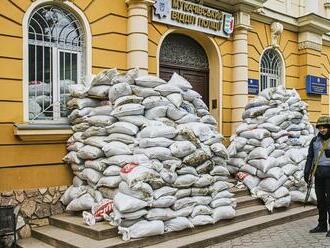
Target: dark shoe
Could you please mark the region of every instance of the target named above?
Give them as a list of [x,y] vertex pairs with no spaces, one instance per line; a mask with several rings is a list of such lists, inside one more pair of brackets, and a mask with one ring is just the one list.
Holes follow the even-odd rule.
[[[317,226],[313,229],[312,229],[308,232],[313,233],[327,232],[327,227],[321,226],[317,225],[319,226]],[[329,238],[330,236],[330,232],[328,232],[327,235],[329,234]]]
[[328,231],[326,235],[326,237],[330,237],[330,231]]

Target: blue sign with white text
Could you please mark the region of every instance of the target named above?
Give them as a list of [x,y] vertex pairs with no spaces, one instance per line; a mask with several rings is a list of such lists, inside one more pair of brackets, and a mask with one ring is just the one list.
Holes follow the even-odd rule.
[[254,95],[258,95],[259,93],[259,80],[255,79],[248,79],[248,94]]
[[313,76],[311,75],[307,75],[306,78],[306,93],[309,94],[313,94],[326,95],[327,93],[327,78]]

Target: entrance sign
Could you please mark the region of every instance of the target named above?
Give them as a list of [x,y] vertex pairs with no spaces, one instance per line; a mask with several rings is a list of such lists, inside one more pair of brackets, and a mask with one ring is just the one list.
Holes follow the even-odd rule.
[[224,12],[198,4],[193,3],[183,0],[156,0],[152,17],[153,21],[189,29],[199,31],[205,33],[228,38],[233,31],[234,27],[234,19],[232,14]]
[[259,93],[259,80],[255,79],[248,79],[248,94],[254,95],[258,95]]
[[306,93],[311,94],[327,95],[327,78],[320,77],[309,75],[307,75],[306,78]]

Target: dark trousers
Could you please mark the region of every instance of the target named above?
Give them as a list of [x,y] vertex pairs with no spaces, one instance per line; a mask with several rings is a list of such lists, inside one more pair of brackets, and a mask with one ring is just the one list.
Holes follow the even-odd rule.
[[322,173],[316,173],[315,182],[315,189],[317,200],[317,206],[319,213],[319,217],[318,221],[320,226],[324,226],[327,227],[327,220],[330,226],[330,176]]

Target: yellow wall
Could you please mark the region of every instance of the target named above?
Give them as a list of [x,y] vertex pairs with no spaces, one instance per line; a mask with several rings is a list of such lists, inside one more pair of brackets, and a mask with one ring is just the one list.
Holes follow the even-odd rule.
[[[33,1],[29,0],[1,0],[0,9],[0,129],[0,191],[23,188],[31,188],[71,184],[72,174],[70,168],[62,162],[62,158],[66,154],[65,141],[60,142],[28,143],[22,141],[14,135],[14,124],[23,122],[23,94],[22,90],[23,68],[22,20],[25,12]],[[115,67],[122,71],[127,71],[127,7],[124,0],[73,0],[72,2],[84,13],[90,25],[92,37],[92,73],[96,74],[103,69]],[[320,113],[329,114],[329,96],[306,96],[304,88],[304,77],[307,73],[319,76],[328,77],[330,70],[330,46],[323,46],[323,51],[318,53],[308,49],[298,51],[298,34],[284,30],[279,42],[279,49],[285,61],[286,88],[297,88],[303,99],[308,102],[310,117],[314,122]],[[220,61],[221,87],[212,85],[211,92],[223,90],[220,99],[223,109],[217,113],[222,118],[222,132],[227,139],[231,134],[232,110],[231,102],[232,92],[232,62],[233,46],[232,39],[227,39],[200,34],[214,43],[220,53]],[[261,54],[271,43],[270,25],[250,21],[253,29],[248,32],[248,52],[249,78],[259,79],[259,63]],[[149,68],[149,74],[157,74],[157,50],[163,36],[169,30],[168,26],[152,22],[149,18],[148,30]]]
[[[33,1],[29,0],[1,0],[0,9],[0,111],[0,192],[13,189],[47,187],[59,185],[70,185],[72,181],[72,171],[62,160],[66,152],[65,141],[56,143],[52,142],[36,143],[27,143],[22,141],[14,135],[14,123],[23,123],[23,87],[22,83],[23,77],[23,43],[22,23],[24,14]],[[92,36],[92,72],[97,73],[105,68],[116,67],[120,70],[126,70],[126,63],[127,9],[125,1],[112,0],[110,5],[108,0],[73,0],[74,4],[84,12],[90,24]]]
[[[282,54],[285,65],[285,86],[288,88],[295,88],[298,92],[303,100],[308,104],[308,111],[310,120],[314,123],[320,115],[328,115],[329,111],[329,96],[323,96],[307,95],[305,88],[305,76],[309,74],[316,76],[328,77],[330,69],[330,56],[329,58],[330,47],[323,45],[322,52],[309,49],[298,50],[298,33],[296,33],[284,30],[280,37],[278,50]],[[271,46],[271,34],[270,25],[252,21],[253,30],[250,31],[248,36],[249,48],[249,78],[259,79],[259,62],[262,54],[265,49]]]

